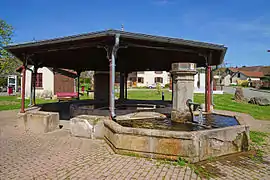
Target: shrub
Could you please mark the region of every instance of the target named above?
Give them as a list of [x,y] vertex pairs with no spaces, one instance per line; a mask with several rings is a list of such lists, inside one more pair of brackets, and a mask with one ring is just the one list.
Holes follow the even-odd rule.
[[247,87],[249,83],[246,79],[245,81],[242,81],[241,86],[243,87]]
[[168,84],[165,84],[165,88],[169,88],[170,87],[170,83],[166,83]]
[[159,82],[158,84],[157,82],[156,87],[157,94],[161,94],[162,87],[161,86]]
[[237,85],[239,85],[243,87],[247,87],[249,83],[249,81],[247,80],[237,80]]

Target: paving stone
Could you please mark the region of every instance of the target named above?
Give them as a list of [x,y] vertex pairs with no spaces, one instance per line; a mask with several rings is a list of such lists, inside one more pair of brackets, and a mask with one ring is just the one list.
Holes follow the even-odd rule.
[[[11,118],[0,119],[0,179],[84,179],[176,179],[206,179],[201,178],[188,167],[183,167],[167,164],[163,164],[158,161],[144,158],[140,158],[125,156],[114,154],[105,142],[101,140],[95,140],[73,137],[71,137],[69,132],[65,129],[60,130],[46,134],[34,134],[24,131],[19,127],[15,126],[17,120],[10,120]],[[231,159],[210,162],[203,165],[207,170],[208,166],[214,167],[217,175],[210,179],[269,179],[270,174],[269,157],[270,152],[269,143],[265,144],[266,153],[265,162],[256,162],[245,157],[240,157],[238,164]]]

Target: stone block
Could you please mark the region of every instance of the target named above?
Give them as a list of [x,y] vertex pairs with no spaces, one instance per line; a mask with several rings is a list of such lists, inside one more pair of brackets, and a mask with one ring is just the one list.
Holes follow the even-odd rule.
[[74,136],[80,137],[91,138],[92,140],[93,136],[93,127],[86,119],[76,118],[72,118],[70,121],[70,126],[71,134]]
[[181,111],[181,112],[176,110],[172,110],[171,115],[171,120],[176,122],[180,122],[181,123],[191,121],[191,113],[188,111]]
[[72,135],[82,137],[94,139],[103,139],[104,135],[104,127],[103,120],[107,118],[108,117],[100,116],[82,115],[71,119],[70,123],[71,133]]
[[28,130],[35,133],[45,133],[53,131],[59,128],[59,114],[54,112],[33,111],[32,113],[30,110],[30,112],[18,114],[19,120],[19,126],[24,127],[28,132]]
[[222,128],[215,130],[211,130],[200,132],[198,132],[199,139],[200,143],[200,160],[204,160],[210,157],[215,157],[239,152],[246,151],[249,149],[249,129],[242,125],[238,125],[240,126],[237,126]]

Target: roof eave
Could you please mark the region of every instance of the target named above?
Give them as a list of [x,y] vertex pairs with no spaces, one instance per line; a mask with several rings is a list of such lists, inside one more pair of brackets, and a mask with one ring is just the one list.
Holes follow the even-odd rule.
[[191,47],[205,48],[215,50],[222,50],[225,54],[227,48],[222,45],[213,44],[207,43],[188,40],[158,36],[142,34],[138,33],[132,33],[123,31],[113,30],[108,30],[104,31],[101,31],[90,33],[64,37],[45,40],[35,42],[31,42],[25,43],[6,46],[3,49],[10,50],[18,48],[24,48],[36,46],[46,45],[56,43],[60,43],[70,41],[81,40],[87,38],[94,38],[110,36],[114,36],[117,34],[121,34],[122,37],[127,38],[142,40],[154,41],[164,43],[169,43],[178,45],[193,46]]

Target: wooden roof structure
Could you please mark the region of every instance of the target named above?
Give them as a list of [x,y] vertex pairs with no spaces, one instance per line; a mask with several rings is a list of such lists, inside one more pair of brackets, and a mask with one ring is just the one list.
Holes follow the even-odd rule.
[[[174,38],[165,37],[115,30],[105,30],[107,31],[102,31],[76,35],[34,42],[6,46],[5,49],[24,62],[27,56],[28,60],[27,65],[36,65],[40,67],[46,67],[79,70],[88,70],[105,71],[109,70],[109,62],[107,58],[107,53],[105,49],[113,46],[115,42],[115,38],[116,34],[120,35],[120,48],[118,49],[116,63],[116,71],[121,72],[126,72],[152,70],[162,70],[171,71],[171,64],[175,62],[188,62],[195,63],[199,66],[205,66],[206,61],[208,65],[218,65],[222,63],[227,49],[224,45],[220,45]],[[208,58],[210,53],[212,58]]]

